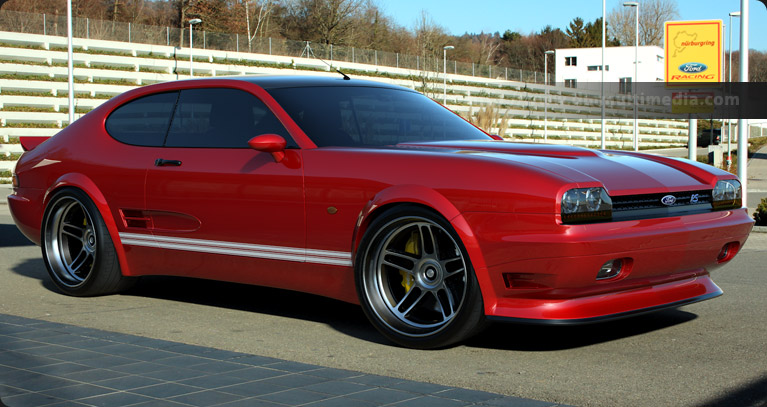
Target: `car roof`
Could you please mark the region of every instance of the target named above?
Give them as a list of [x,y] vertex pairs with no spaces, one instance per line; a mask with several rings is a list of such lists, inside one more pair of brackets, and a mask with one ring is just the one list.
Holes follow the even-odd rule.
[[405,87],[379,82],[353,78],[346,81],[340,74],[336,76],[282,75],[249,76],[239,77],[227,77],[227,79],[236,79],[253,83],[266,90],[284,88],[307,87],[360,87],[358,86],[384,88],[402,90],[413,90]]

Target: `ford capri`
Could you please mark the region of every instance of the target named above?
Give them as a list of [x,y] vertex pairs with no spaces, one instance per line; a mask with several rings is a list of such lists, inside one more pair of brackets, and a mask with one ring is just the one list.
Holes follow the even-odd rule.
[[423,349],[445,347],[470,337],[491,321],[542,324],[592,323],[690,304],[722,295],[709,273],[731,260],[744,244],[753,224],[741,202],[741,185],[735,176],[710,166],[683,160],[630,152],[499,141],[432,100],[408,88],[357,79],[304,76],[245,76],[174,81],[137,88],[107,101],[47,140],[22,138],[26,150],[15,168],[9,206],[19,230],[40,247],[50,278],[64,295],[101,296],[126,290],[142,275],[171,275],[258,285],[305,292],[360,304],[372,325],[391,341],[402,346]]

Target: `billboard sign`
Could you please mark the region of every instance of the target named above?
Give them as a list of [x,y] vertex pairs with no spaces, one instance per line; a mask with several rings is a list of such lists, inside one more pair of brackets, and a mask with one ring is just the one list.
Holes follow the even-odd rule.
[[685,83],[694,83],[698,86],[702,83],[720,83],[723,75],[722,61],[723,57],[722,35],[723,25],[722,20],[702,20],[700,21],[673,21],[665,22],[665,75],[667,86],[672,87],[685,87]]

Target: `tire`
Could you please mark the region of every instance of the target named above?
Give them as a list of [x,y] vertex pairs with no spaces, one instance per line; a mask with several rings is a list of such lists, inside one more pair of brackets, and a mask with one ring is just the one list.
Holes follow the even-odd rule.
[[364,312],[373,325],[388,339],[402,346],[420,349],[442,348],[463,340],[477,332],[485,323],[484,311],[481,293],[467,253],[457,234],[448,222],[428,209],[412,205],[400,205],[388,210],[373,221],[362,239],[355,263],[355,279],[358,296]]
[[55,193],[45,211],[42,227],[42,255],[49,274],[59,290],[68,295],[81,297],[102,295],[116,293],[130,288],[136,280],[122,275],[114,246],[104,222],[95,205],[87,195],[80,190],[68,188]]

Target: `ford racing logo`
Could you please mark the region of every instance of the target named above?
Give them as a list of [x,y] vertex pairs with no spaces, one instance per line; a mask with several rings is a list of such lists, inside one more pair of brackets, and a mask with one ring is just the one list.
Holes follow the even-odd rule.
[[678,69],[682,72],[689,73],[700,73],[705,71],[709,68],[705,64],[696,62],[690,62],[680,65]]
[[661,203],[667,206],[673,206],[676,202],[676,197],[672,195],[667,195],[662,198],[661,199]]

